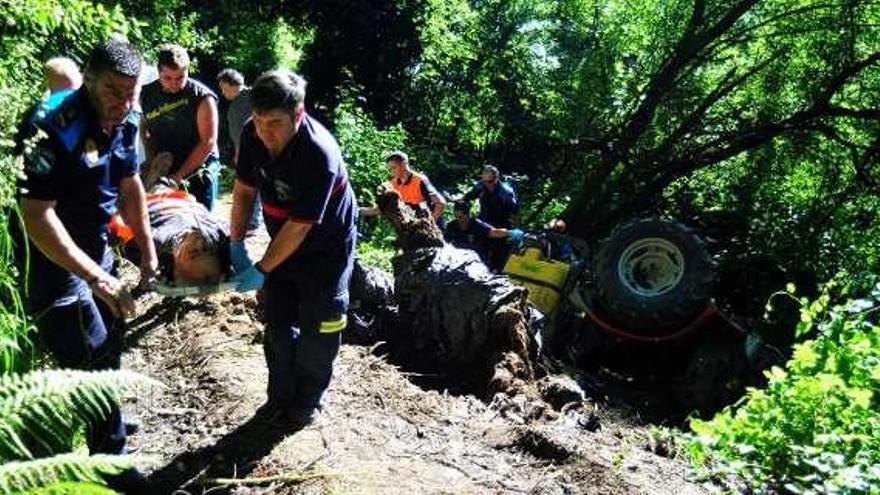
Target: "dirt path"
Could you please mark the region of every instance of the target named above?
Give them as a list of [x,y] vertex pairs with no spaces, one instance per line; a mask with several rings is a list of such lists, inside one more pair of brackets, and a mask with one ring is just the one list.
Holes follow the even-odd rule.
[[133,452],[154,458],[147,468],[159,486],[156,493],[525,493],[556,494],[581,493],[705,493],[704,487],[687,482],[682,462],[655,455],[646,448],[651,442],[650,428],[638,425],[615,411],[597,408],[599,429],[579,427],[578,416],[561,414],[556,421],[527,425],[508,409],[505,413],[470,396],[455,396],[441,391],[420,389],[406,375],[366,347],[343,345],[328,396],[329,406],[316,422],[300,431],[280,431],[251,420],[254,412],[264,399],[266,373],[261,344],[261,326],[255,319],[256,302],[251,295],[223,294],[200,300],[169,300],[150,295],[141,300],[141,313],[132,323],[123,366],[159,379],[168,387],[128,402],[126,411],[141,420],[141,430],[131,438]]

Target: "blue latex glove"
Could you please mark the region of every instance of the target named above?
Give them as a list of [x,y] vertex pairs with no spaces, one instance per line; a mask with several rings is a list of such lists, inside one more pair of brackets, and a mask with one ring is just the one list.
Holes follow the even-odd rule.
[[250,258],[246,249],[244,241],[231,241],[229,246],[230,252],[230,259],[235,273],[242,273],[254,264]]
[[516,228],[509,230],[508,236],[510,240],[513,244],[517,244],[521,243],[524,237],[525,233],[523,230]]
[[239,292],[246,292],[258,289],[263,286],[265,275],[257,269],[256,264],[252,264],[251,266],[236,274],[229,280],[235,284],[235,290]]

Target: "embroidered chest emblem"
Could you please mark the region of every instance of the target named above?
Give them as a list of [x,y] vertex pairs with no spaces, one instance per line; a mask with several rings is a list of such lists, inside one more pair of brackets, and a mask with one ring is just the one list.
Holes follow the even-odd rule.
[[291,187],[285,182],[280,179],[275,179],[273,183],[276,195],[279,201],[287,201],[291,199]]

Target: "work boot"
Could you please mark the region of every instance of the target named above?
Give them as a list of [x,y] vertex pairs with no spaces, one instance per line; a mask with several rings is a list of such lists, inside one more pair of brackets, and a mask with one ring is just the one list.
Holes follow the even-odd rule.
[[299,430],[312,423],[318,417],[318,410],[313,408],[304,409],[292,407],[287,407],[281,406],[271,401],[267,401],[255,412],[255,418],[262,423],[274,428],[289,430]]
[[138,432],[140,428],[140,423],[137,419],[123,417],[123,424],[125,431],[126,436],[131,436]]
[[130,468],[118,474],[112,475],[104,475],[104,479],[108,487],[120,493],[128,495],[148,495],[153,493],[149,479],[136,468]]

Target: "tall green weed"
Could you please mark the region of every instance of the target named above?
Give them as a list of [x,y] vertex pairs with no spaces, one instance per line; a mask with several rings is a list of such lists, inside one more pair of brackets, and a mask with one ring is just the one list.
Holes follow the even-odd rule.
[[[389,179],[386,167],[386,158],[389,152],[399,149],[406,149],[409,137],[401,125],[397,125],[381,129],[357,102],[357,88],[344,91],[340,103],[334,113],[334,127],[359,204],[363,206],[375,205],[377,187]],[[390,268],[390,257],[393,252],[394,233],[389,222],[381,218],[362,218],[359,223],[361,238],[359,253],[371,260],[371,264],[380,266],[386,269]]]

